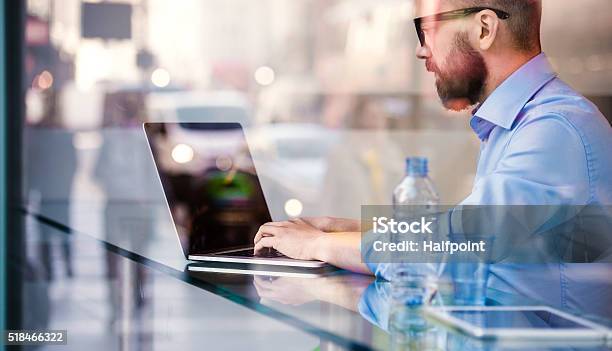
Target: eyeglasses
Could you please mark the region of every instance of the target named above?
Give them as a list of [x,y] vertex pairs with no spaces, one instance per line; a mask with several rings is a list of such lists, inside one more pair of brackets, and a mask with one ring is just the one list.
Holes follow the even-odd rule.
[[490,10],[494,12],[499,19],[505,20],[510,18],[510,14],[507,13],[501,10],[496,9],[487,7],[471,7],[473,8],[468,8],[444,12],[428,16],[416,18],[414,20],[419,41],[421,46],[425,46],[425,34],[422,28],[422,24],[425,23],[436,22],[450,20],[461,18],[480,12],[484,10]]

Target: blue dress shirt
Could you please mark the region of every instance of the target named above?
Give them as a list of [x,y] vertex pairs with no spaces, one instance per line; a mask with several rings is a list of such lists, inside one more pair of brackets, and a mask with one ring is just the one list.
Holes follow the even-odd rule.
[[477,205],[548,205],[567,204],[578,205],[595,204],[612,205],[612,129],[606,119],[592,103],[573,90],[556,76],[544,54],[540,54],[516,71],[495,90],[477,110],[471,120],[470,125],[482,142],[476,177],[472,193],[461,203]]
[[[529,61],[511,75],[478,107],[470,121],[470,125],[481,141],[480,156],[472,192],[460,205],[612,205],[612,127],[596,106],[575,91],[557,77],[544,54],[540,54]],[[561,263],[536,265],[500,263],[490,266],[489,286],[508,292],[521,294],[563,308],[576,309],[611,316],[612,309],[612,264],[569,264]],[[368,263],[370,269],[382,276],[389,265]]]
[[[469,124],[482,142],[476,177],[472,192],[461,204],[472,205],[612,205],[612,130],[610,124],[595,106],[557,77],[544,54],[540,54],[516,71],[499,86],[474,113]],[[514,292],[564,308],[581,310],[611,316],[612,309],[612,266],[608,264],[569,264],[561,263],[544,265],[498,264],[490,266],[489,286],[505,291]]]

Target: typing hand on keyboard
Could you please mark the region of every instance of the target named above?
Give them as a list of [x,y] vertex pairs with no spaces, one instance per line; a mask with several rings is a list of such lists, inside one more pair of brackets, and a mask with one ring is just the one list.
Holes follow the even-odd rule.
[[280,257],[284,257],[284,255],[276,250],[272,248],[266,248],[262,250],[261,250],[254,255],[254,256],[259,257],[271,258]]

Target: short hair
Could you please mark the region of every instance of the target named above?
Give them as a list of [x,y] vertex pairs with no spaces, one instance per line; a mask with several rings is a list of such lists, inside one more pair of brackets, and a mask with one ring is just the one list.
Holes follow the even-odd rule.
[[510,14],[510,18],[506,21],[515,46],[518,50],[530,52],[536,50],[541,50],[540,33],[542,10],[541,0],[452,0],[450,1],[462,7],[460,8],[475,7],[489,7],[504,11]]

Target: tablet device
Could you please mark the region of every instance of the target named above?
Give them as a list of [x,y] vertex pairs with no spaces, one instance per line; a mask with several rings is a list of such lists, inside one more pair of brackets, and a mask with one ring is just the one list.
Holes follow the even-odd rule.
[[477,338],[488,339],[510,339],[549,340],[600,341],[604,342],[611,332],[608,328],[568,313],[545,306],[446,306],[442,307],[431,306],[425,308],[425,315],[437,321]]

